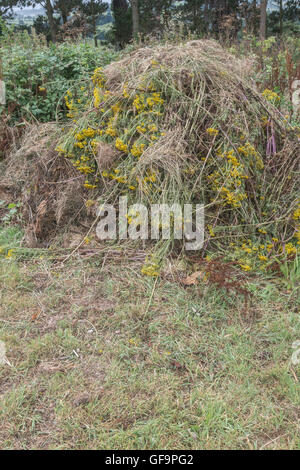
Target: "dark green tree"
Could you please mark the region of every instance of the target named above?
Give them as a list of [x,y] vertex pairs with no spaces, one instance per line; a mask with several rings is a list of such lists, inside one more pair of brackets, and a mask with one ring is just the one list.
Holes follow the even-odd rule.
[[271,5],[277,8],[268,15],[268,29],[271,34],[278,34],[282,35],[284,33],[294,34],[295,32],[299,32],[300,14],[300,0],[273,0]]
[[241,12],[240,8],[242,4],[247,2],[240,0],[183,0],[177,8],[181,12],[181,16],[186,23],[189,29],[195,34],[200,35],[205,32],[209,32],[219,36],[225,30],[229,31],[235,37],[240,26]]
[[[172,12],[176,10],[172,7],[176,5],[176,0],[139,0],[138,3],[127,0],[112,0],[111,6],[114,19],[114,26],[113,30],[115,42],[121,47],[132,40],[133,34],[133,18],[137,18],[135,28],[135,35],[137,31],[143,35],[162,30],[172,16]],[[133,6],[135,7],[135,12],[131,11]]]
[[288,0],[285,5],[284,12],[284,17],[286,21],[300,22],[300,0]]
[[127,0],[112,0],[111,7],[114,20],[113,33],[113,38],[115,43],[122,49],[132,38],[132,18],[131,9]]
[[175,9],[176,2],[173,0],[139,0],[140,32],[144,34],[149,34],[153,32],[163,30],[165,26],[167,26],[170,19]]
[[12,8],[17,5],[18,2],[13,0],[1,0],[0,5],[0,16],[4,19],[10,17],[12,13]]
[[[51,33],[49,25],[47,16],[39,15],[34,19],[33,26],[37,34],[41,34],[44,35],[48,42],[52,41],[51,40]],[[55,22],[58,30],[59,24],[59,19],[55,18]]]
[[140,21],[139,10],[139,0],[131,0],[132,20],[133,32],[133,36],[135,39],[138,35],[140,31],[140,27],[139,25]]
[[261,0],[260,3],[260,38],[261,40],[265,40],[266,39],[267,19],[267,8],[268,0]]
[[245,23],[245,29],[247,33],[254,34],[256,35],[258,31],[259,24],[260,12],[259,1],[257,0],[249,0],[247,1],[241,1],[240,3],[240,7],[239,11],[242,19],[244,19]]
[[186,0],[177,8],[181,15],[181,17],[186,24],[189,30],[198,35],[200,35],[206,28],[206,23],[208,20],[208,11],[209,3],[204,0]]
[[53,6],[54,11],[60,14],[63,23],[64,25],[67,21],[70,14],[71,14],[74,9],[80,7],[82,3],[82,0],[55,0]]

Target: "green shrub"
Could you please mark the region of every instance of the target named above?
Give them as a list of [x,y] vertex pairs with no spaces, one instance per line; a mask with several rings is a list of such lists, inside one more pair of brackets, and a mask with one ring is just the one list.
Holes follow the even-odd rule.
[[106,65],[116,58],[116,53],[111,49],[104,47],[96,48],[90,43],[66,43],[47,46],[42,36],[30,35],[26,32],[14,34],[12,42],[11,33],[7,32],[0,40],[0,52],[3,64],[3,75],[7,91],[7,104],[6,111],[10,114],[13,122],[19,121],[24,118],[28,120],[34,118],[42,122],[50,121],[63,116],[64,104],[62,98],[67,90],[76,82],[86,79],[99,64]]

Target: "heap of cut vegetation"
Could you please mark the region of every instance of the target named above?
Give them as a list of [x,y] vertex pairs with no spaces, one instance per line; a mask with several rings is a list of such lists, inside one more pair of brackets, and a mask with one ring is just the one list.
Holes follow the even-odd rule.
[[[296,258],[300,242],[300,203],[299,196],[300,128],[294,117],[281,115],[280,98],[273,90],[258,90],[252,77],[251,61],[237,59],[213,41],[193,41],[179,45],[168,45],[139,49],[103,69],[98,67],[86,85],[69,90],[66,96],[69,121],[56,148],[63,161],[68,160],[81,178],[86,200],[113,203],[122,195],[127,195],[129,204],[139,202],[146,204],[160,203],[205,204],[206,234],[203,256],[220,250],[236,261],[245,272],[257,268],[265,270],[277,260]],[[172,239],[157,244],[143,269],[144,274],[159,275],[158,263],[164,254],[179,243]],[[128,224],[140,224],[138,214],[128,214]]]

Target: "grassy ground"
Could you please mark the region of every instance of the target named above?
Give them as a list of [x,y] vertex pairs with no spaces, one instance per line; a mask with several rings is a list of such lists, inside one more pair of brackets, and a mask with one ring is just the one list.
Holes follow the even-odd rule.
[[104,255],[90,257],[76,256],[64,264],[35,253],[35,257],[21,260],[1,258],[0,339],[5,342],[10,365],[0,365],[0,442],[3,449],[280,449],[299,449],[300,392],[299,387],[300,367],[291,364],[292,342],[300,339],[299,311],[293,295],[262,278],[249,278],[248,286],[254,294],[253,304],[247,317],[242,314],[242,301],[208,285],[184,287],[174,280],[145,278],[141,275],[139,262],[111,258]]

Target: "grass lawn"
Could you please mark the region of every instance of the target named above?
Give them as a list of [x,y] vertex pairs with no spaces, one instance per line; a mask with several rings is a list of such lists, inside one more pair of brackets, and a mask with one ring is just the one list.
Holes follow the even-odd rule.
[[292,342],[300,339],[300,322],[295,293],[289,292],[275,283],[261,277],[248,277],[247,286],[253,293],[252,304],[246,317],[243,313],[243,301],[219,289],[201,283],[197,286],[185,287],[172,276],[161,279],[146,278],[140,274],[140,262],[134,259],[106,255],[76,256],[64,263],[44,256],[42,251],[34,257],[19,259],[1,257],[0,339],[6,344],[8,364],[0,365],[0,440],[2,449],[270,449],[299,449],[300,391],[299,387],[300,365],[291,364]]

